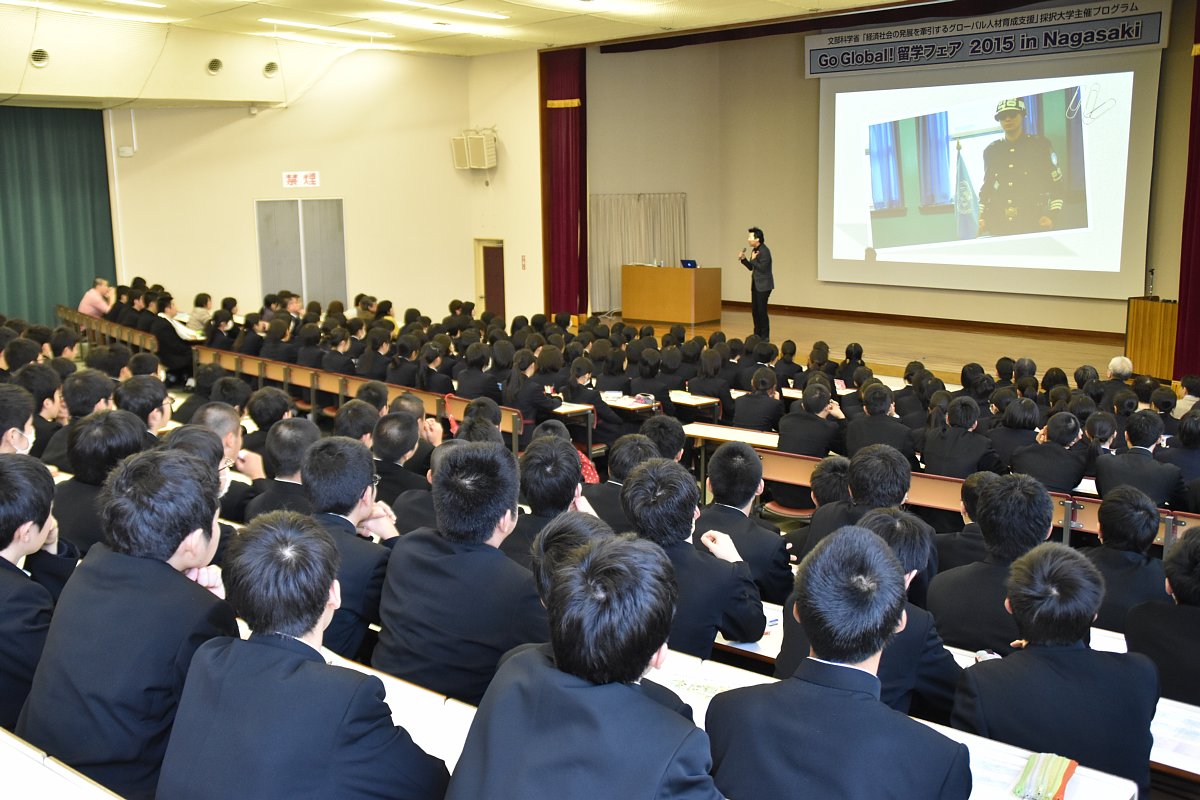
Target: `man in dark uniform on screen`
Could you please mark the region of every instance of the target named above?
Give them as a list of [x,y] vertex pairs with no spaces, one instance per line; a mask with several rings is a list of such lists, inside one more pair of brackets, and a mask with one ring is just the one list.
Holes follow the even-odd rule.
[[1024,133],[1026,106],[1022,98],[1002,100],[997,106],[995,117],[1004,131],[1004,138],[992,142],[984,151],[984,181],[979,193],[979,234],[993,236],[1035,232],[1054,229],[1062,209],[1061,184],[1062,178],[1052,146],[1046,137]]

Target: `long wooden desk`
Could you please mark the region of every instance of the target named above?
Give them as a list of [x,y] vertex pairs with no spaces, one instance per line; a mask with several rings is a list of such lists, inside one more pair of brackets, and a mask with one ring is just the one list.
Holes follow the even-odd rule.
[[661,321],[691,325],[704,322],[720,321],[721,316],[721,268],[702,268],[692,269],[638,265],[623,265],[622,270],[622,319],[627,320]]
[[17,798],[45,798],[49,800],[111,800],[119,796],[25,741],[5,730],[0,729],[0,772],[3,776],[6,797]]

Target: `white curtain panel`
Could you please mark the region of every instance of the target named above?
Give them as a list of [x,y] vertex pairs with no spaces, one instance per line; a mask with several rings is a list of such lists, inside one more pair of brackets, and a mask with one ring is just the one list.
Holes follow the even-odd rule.
[[602,314],[619,309],[621,305],[621,267],[626,264],[661,264],[678,268],[680,260],[686,257],[686,193],[654,193],[650,194],[610,194],[589,196],[589,296],[592,313]]

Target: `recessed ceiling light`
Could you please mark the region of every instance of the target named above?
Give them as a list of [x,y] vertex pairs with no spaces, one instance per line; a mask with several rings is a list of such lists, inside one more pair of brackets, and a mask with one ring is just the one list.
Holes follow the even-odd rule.
[[442,5],[414,0],[384,0],[387,2],[412,7],[470,16],[491,19],[508,19],[508,16],[497,13],[461,8],[454,5]]
[[270,18],[260,18],[259,22],[303,29],[320,30],[334,33],[379,38],[394,38],[394,34],[366,31],[337,26],[329,26]]

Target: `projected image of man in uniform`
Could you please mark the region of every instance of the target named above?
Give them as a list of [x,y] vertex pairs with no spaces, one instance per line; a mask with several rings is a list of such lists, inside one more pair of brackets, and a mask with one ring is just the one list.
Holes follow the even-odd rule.
[[984,180],[979,192],[979,235],[1009,235],[1050,230],[1058,227],[1058,218],[1063,208],[1062,191],[1062,177],[1052,145],[1046,137],[1025,132],[1026,107],[1024,99],[1014,98],[998,102],[994,119],[1000,123],[1005,136],[991,143],[984,151]]

